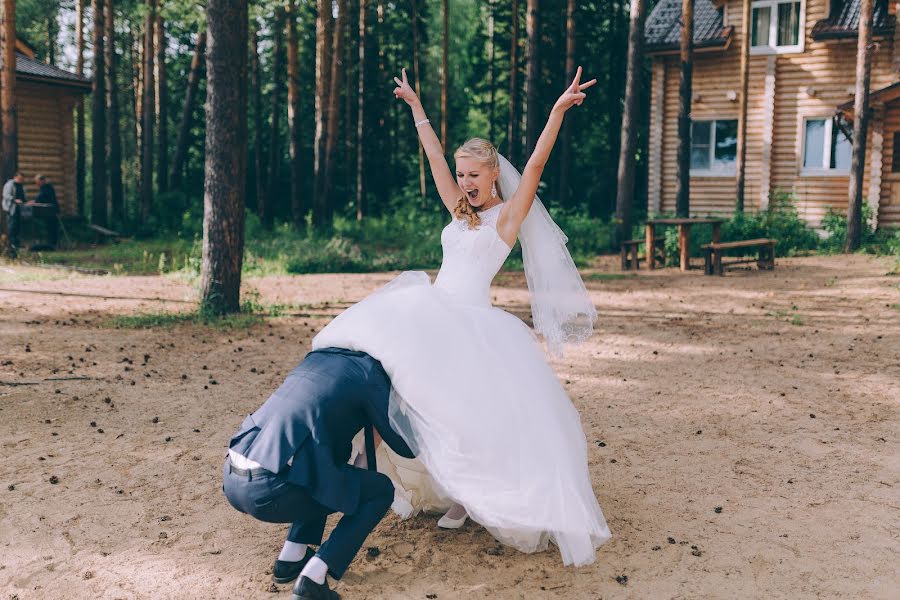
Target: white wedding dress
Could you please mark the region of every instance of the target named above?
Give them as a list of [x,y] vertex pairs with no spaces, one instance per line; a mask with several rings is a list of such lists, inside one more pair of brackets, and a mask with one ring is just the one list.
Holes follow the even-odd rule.
[[[587,464],[586,440],[578,414],[549,364],[532,330],[518,318],[490,304],[489,285],[511,251],[494,229],[502,204],[480,213],[482,225],[471,230],[465,221],[455,219],[442,231],[443,263],[433,286],[426,272],[406,272],[337,317],[313,339],[313,348],[339,347],[363,351],[380,360],[393,385],[390,407],[392,424],[415,451],[428,474],[393,454],[384,470],[406,494],[413,509],[436,508],[442,498],[464,504],[470,516],[503,542],[527,553],[546,549],[550,540],[559,547],[564,564],[584,565],[593,562],[596,548],[611,536],[593,491]],[[379,448],[380,464],[388,454]]]

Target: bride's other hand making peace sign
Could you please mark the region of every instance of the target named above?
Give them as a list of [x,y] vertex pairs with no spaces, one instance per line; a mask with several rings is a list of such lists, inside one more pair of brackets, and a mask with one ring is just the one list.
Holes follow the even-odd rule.
[[598,80],[594,79],[584,83],[580,83],[580,79],[582,74],[582,67],[579,66],[572,82],[559,98],[553,108],[554,111],[558,110],[564,112],[574,105],[580,106],[586,97],[586,95],[583,91],[596,84]]
[[407,78],[406,69],[402,67],[401,72],[402,79],[396,77],[392,78],[398,87],[393,90],[395,97],[403,100],[412,107],[419,102],[419,100],[415,92],[409,83]]

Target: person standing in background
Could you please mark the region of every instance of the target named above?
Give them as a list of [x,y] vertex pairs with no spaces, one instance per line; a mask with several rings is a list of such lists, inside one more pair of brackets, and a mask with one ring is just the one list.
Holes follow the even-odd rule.
[[34,203],[40,205],[45,205],[38,208],[37,214],[41,215],[46,226],[47,236],[47,240],[45,249],[54,250],[58,242],[59,228],[58,213],[59,209],[55,189],[46,176],[39,174],[35,176],[35,182],[39,189],[38,194],[35,199]]
[[4,184],[2,192],[2,208],[7,214],[7,235],[8,245],[7,252],[10,258],[15,259],[18,251],[20,222],[23,204],[25,203],[25,193],[23,185],[24,177],[21,172],[17,171],[12,178]]

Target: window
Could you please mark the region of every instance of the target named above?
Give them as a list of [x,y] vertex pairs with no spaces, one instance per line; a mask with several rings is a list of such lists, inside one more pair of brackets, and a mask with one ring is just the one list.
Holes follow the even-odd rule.
[[835,126],[833,119],[806,119],[804,125],[804,143],[803,172],[823,172],[844,173],[849,172],[851,160],[852,144],[850,140],[839,127]]
[[730,175],[734,173],[736,157],[737,137],[737,120],[700,120],[692,122],[691,145],[691,171],[705,171],[714,174]]
[[799,1],[760,0],[752,3],[751,24],[751,50],[757,53],[777,52],[802,51],[801,37],[802,19],[802,7]]

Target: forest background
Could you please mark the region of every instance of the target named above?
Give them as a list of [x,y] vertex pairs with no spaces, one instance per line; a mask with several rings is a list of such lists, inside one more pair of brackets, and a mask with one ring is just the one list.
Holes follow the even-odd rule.
[[[250,4],[247,186],[247,267],[292,272],[429,267],[440,263],[439,232],[446,218],[434,190],[407,107],[394,99],[392,77],[404,66],[417,78],[423,103],[452,163],[452,150],[471,136],[487,137],[518,167],[522,167],[551,107],[578,64],[599,81],[588,102],[570,113],[546,171],[539,194],[565,226],[580,262],[610,247],[610,219],[614,212],[625,77],[630,3],[613,1],[385,0],[258,0]],[[92,161],[91,142],[94,116],[87,98],[76,136],[79,159],[79,211],[87,220],[142,239],[143,243],[119,248],[104,260],[138,269],[182,268],[198,261],[203,210],[205,6],[199,2],[162,0],[107,2],[18,0],[16,29],[44,61],[91,77],[97,28],[104,34],[106,161]],[[646,80],[639,104],[635,206],[638,218],[646,208]],[[106,180],[106,199],[95,200],[93,180]],[[93,18],[97,9],[106,13],[103,20]]]

